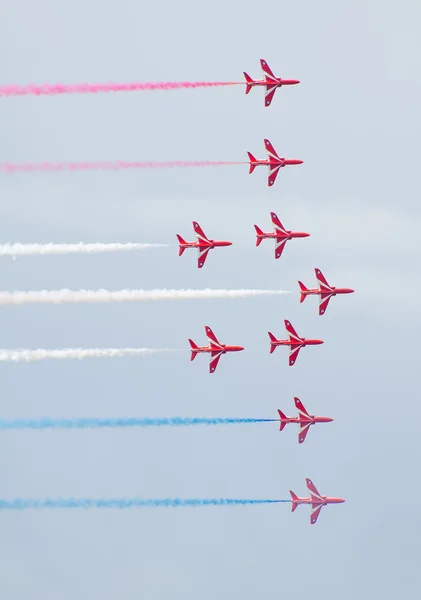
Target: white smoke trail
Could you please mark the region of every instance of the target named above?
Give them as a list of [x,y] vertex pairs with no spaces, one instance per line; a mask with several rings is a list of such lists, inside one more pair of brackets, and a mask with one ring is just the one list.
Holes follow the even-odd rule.
[[80,242],[71,244],[56,244],[52,243],[40,244],[7,243],[0,245],[0,256],[12,256],[41,255],[82,254],[140,250],[152,248],[168,247],[169,244],[131,243],[86,243]]
[[27,349],[18,349],[12,350],[0,349],[0,362],[8,361],[17,362],[23,361],[28,362],[50,359],[73,359],[96,358],[106,358],[136,356],[144,356],[158,353],[171,352],[177,352],[177,350],[169,349],[131,348],[94,348],[90,349],[76,348],[67,348],[63,349],[37,349],[33,350]]
[[112,291],[103,289],[95,290],[75,290],[63,289],[59,290],[22,291],[6,292],[0,292],[0,305],[13,305],[45,303],[53,304],[74,303],[100,303],[169,300],[216,299],[233,299],[260,296],[279,295],[290,293],[289,291],[276,290],[242,289],[238,290],[220,289],[205,289],[201,290],[187,289],[157,289],[153,290],[131,289]]

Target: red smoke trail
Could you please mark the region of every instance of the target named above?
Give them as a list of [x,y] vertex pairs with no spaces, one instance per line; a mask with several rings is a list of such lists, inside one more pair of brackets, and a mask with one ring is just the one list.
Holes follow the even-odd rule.
[[163,168],[180,168],[203,167],[242,164],[249,164],[243,161],[242,162],[224,161],[175,161],[157,162],[109,161],[103,161],[101,162],[74,162],[52,163],[47,162],[43,163],[24,163],[20,164],[8,163],[0,163],[0,173],[37,172],[78,171],[105,170],[114,170],[118,171],[132,169]]
[[87,83],[75,84],[68,84],[16,85],[0,86],[0,96],[52,95],[79,93],[93,93],[110,92],[133,91],[143,91],[162,90],[195,88],[214,87],[218,87],[242,84],[244,82],[158,82],[154,83],[150,82],[140,83],[121,83],[91,84]]

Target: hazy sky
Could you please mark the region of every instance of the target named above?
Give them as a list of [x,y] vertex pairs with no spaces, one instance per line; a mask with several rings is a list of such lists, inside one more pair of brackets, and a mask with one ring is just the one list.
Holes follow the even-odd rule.
[[[200,271],[193,251],[177,257],[177,246],[123,254],[1,259],[1,289],[120,288],[271,288],[293,290],[286,297],[163,303],[2,307],[0,313],[2,348],[123,347],[181,348],[186,352],[148,357],[0,365],[1,416],[208,416],[277,417],[276,408],[295,415],[293,396],[299,396],[310,412],[334,417],[334,423],[312,427],[304,445],[298,445],[295,425],[279,433],[277,423],[211,428],[45,432],[2,432],[0,439],[0,497],[93,496],[289,498],[288,490],[305,495],[305,477],[310,477],[322,493],[346,498],[346,504],[324,508],[316,526],[310,526],[307,506],[291,514],[289,505],[222,508],[12,512],[0,514],[0,595],[8,600],[90,598],[137,600],[292,597],[334,599],[415,597],[420,556],[419,403],[418,381],[421,226],[419,153],[421,84],[420,6],[414,1],[232,2],[199,3],[187,0],[171,3],[4,0],[0,5],[0,84],[208,80],[241,80],[243,70],[258,77],[262,56],[279,76],[301,79],[301,85],[278,91],[270,108],[265,108],[262,89],[245,96],[243,87],[161,92],[0,99],[0,162],[91,160],[245,160],[247,150],[263,158],[263,138],[268,137],[281,155],[304,159],[304,165],[282,170],[274,187],[268,189],[262,168],[249,177],[246,165],[187,170],[0,175],[0,242],[128,241],[174,243],[176,232],[192,240],[191,220],[197,220],[210,237],[232,240],[232,247],[215,250]],[[244,345],[244,352],[222,358],[216,374],[209,375],[205,356],[190,364],[187,337],[205,344],[204,325],[210,325],[223,342]],[[355,288],[354,295],[332,299],[326,315],[319,318],[315,297],[300,305],[297,279],[314,286],[314,267],[319,267],[333,285]],[[290,369],[285,348],[269,355],[268,331],[283,335],[283,319],[288,317],[301,335],[325,339],[324,346],[303,349],[295,366]],[[271,240],[256,248],[253,224],[270,229],[270,211],[275,211],[288,228],[311,232],[311,238],[289,242],[281,260],[275,262]]]

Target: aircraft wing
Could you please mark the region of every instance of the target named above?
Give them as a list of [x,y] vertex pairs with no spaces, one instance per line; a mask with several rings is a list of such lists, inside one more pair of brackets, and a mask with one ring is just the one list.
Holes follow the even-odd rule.
[[204,265],[210,249],[209,247],[198,247],[198,268],[202,268]]
[[287,235],[287,232],[285,228],[278,217],[274,212],[271,212],[271,217],[272,223],[274,227],[274,232],[277,233],[282,233],[283,235]]
[[288,240],[287,238],[283,237],[277,237],[276,239],[275,252],[275,259],[279,259],[284,249],[285,245]]
[[300,337],[298,335],[296,331],[288,320],[285,320],[284,322],[286,330],[289,335],[289,339],[295,342],[300,342],[302,341]]
[[314,510],[312,510],[310,517],[310,522],[311,524],[315,524],[318,518],[323,505],[318,505],[316,509],[315,507]]
[[265,148],[269,156],[269,158],[280,160],[280,158],[274,148],[270,141],[267,139],[264,140]]
[[264,76],[266,81],[276,81],[276,79],[272,71],[267,63],[264,59],[260,59],[261,68],[263,72],[263,76]]
[[265,106],[270,106],[277,88],[278,86],[277,84],[273,85],[272,84],[268,84],[266,85],[265,96]]
[[325,313],[332,295],[332,292],[326,293],[321,292],[320,296],[319,311],[319,315],[321,316]]
[[199,243],[204,241],[205,242],[209,242],[209,241],[206,235],[203,230],[197,222],[193,221],[193,227],[195,232],[197,236],[197,240]]
[[295,346],[291,348],[289,356],[289,366],[293,366],[295,363],[297,359],[299,353],[302,347],[303,346]]
[[332,288],[328,283],[326,279],[320,270],[321,269],[315,268],[315,272],[316,276],[317,279],[320,284],[320,289],[325,292],[332,291]]
[[295,405],[299,413],[299,417],[301,418],[308,419],[311,417],[298,397],[294,397],[294,399]]
[[308,432],[310,428],[311,423],[306,423],[302,427],[300,423],[300,430],[298,436],[298,440],[300,444],[304,442],[306,438]]
[[211,352],[211,358],[209,368],[210,373],[213,373],[216,369],[223,351],[218,350],[214,350],[212,351]]
[[205,326],[205,331],[207,336],[210,341],[211,345],[213,345],[217,346],[216,350],[218,350],[222,349],[220,342],[218,340],[213,332],[209,326]]
[[268,180],[268,186],[273,186],[278,175],[279,171],[281,167],[281,164],[271,165],[269,164],[268,169],[269,167]]
[[309,490],[311,494],[311,498],[313,502],[313,498],[317,501],[323,500],[322,499],[322,497],[313,483],[309,478],[306,478],[306,483]]

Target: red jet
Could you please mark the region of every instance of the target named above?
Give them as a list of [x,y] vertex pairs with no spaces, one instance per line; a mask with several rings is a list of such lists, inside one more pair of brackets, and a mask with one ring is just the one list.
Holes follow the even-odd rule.
[[209,341],[209,346],[197,346],[190,338],[189,341],[191,348],[191,362],[195,359],[198,353],[211,353],[209,370],[212,374],[216,369],[219,361],[222,354],[229,352],[235,352],[244,350],[243,346],[233,346],[221,344],[216,337],[210,327],[205,326],[205,331]]
[[300,303],[302,303],[308,295],[320,295],[319,314],[321,316],[325,313],[330,300],[332,296],[336,296],[338,294],[347,294],[355,292],[350,288],[339,288],[330,286],[319,268],[315,268],[316,277],[320,285],[320,289],[317,288],[313,289],[309,289],[300,281],[298,282],[300,287]]
[[305,408],[299,398],[295,397],[294,398],[295,405],[298,411],[298,417],[287,417],[282,411],[278,409],[280,421],[280,431],[282,431],[286,424],[293,423],[298,423],[300,428],[298,436],[298,441],[301,445],[304,441],[311,425],[318,423],[323,423],[332,422],[333,418],[327,417],[310,415]]
[[198,268],[202,268],[204,266],[209,250],[213,249],[216,247],[223,247],[232,245],[232,242],[228,241],[220,241],[209,239],[207,237],[197,222],[193,222],[193,228],[197,235],[197,242],[186,242],[180,235],[176,234],[179,244],[179,256],[181,256],[186,248],[198,248]]
[[264,141],[266,149],[268,153],[268,159],[257,159],[249,152],[247,152],[250,164],[249,173],[250,175],[257,166],[269,166],[268,185],[271,186],[274,184],[280,168],[282,168],[288,165],[299,165],[303,163],[303,161],[298,159],[287,159],[283,157],[279,157],[269,140],[265,139]]
[[304,498],[298,497],[295,493],[290,490],[292,501],[292,512],[296,509],[299,504],[310,504],[312,508],[310,519],[310,524],[315,524],[321,511],[322,507],[331,504],[342,503],[346,501],[342,498],[324,496],[320,495],[316,488],[310,479],[306,477],[306,483],[310,493],[310,498]]
[[245,93],[248,94],[254,86],[266,86],[265,97],[265,106],[269,106],[271,103],[277,88],[279,88],[285,85],[295,85],[300,83],[300,80],[290,79],[284,79],[275,77],[265,60],[261,59],[260,60],[261,67],[263,72],[264,80],[253,80],[248,74],[244,72],[244,76],[246,80],[246,89]]
[[265,233],[256,225],[254,225],[256,232],[256,246],[259,246],[263,239],[267,238],[271,238],[275,239],[275,259],[279,259],[283,251],[287,241],[296,238],[308,237],[311,234],[303,232],[294,232],[286,230],[275,213],[271,211],[271,218],[274,228],[274,233]]
[[289,336],[289,340],[278,340],[272,333],[268,332],[270,340],[270,353],[273,353],[277,346],[290,346],[289,362],[289,366],[293,366],[295,363],[299,353],[302,348],[309,345],[319,345],[325,343],[321,340],[315,339],[308,339],[299,337],[295,330],[289,321],[285,320],[285,327]]

